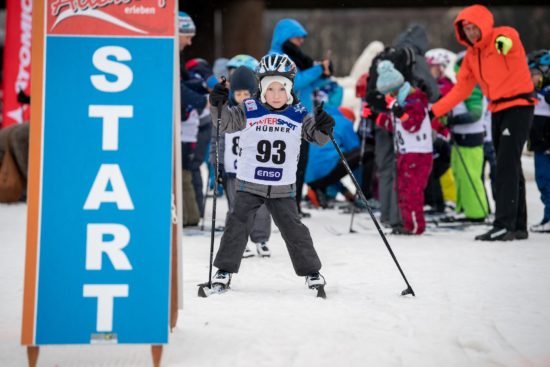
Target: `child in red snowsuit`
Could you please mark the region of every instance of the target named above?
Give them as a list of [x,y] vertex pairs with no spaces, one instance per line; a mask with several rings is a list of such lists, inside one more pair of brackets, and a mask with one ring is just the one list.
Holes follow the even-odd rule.
[[381,61],[377,68],[379,75],[377,81],[377,89],[388,97],[388,112],[380,114],[377,121],[378,125],[394,133],[397,155],[397,182],[398,202],[404,226],[394,229],[395,234],[422,234],[425,229],[425,222],[423,210],[424,200],[424,192],[432,167],[432,136],[431,125],[427,111],[428,103],[426,95],[419,89],[412,87],[394,67],[390,61]]

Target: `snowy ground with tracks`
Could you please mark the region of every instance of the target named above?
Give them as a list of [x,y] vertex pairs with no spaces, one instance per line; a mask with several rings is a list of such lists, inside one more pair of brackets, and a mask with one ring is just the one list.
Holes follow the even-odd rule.
[[[356,216],[356,234],[348,234],[349,216],[334,210],[312,211],[312,217],[306,220],[323,263],[322,271],[328,282],[326,300],[315,298],[315,292],[307,289],[302,278],[295,276],[282,239],[276,228],[270,242],[273,253],[270,259],[252,258],[243,260],[240,273],[234,276],[231,292],[206,299],[198,298],[196,284],[205,281],[208,273],[209,236],[183,236],[184,308],[163,354],[163,366],[238,366],[242,367],[279,366],[423,366],[469,367],[480,366],[550,366],[550,234],[530,234],[529,240],[504,243],[480,243],[472,240],[487,227],[474,227],[461,231],[432,232],[420,237],[387,237],[417,296],[400,297],[405,284],[367,214]],[[21,318],[26,210],[26,204],[0,206],[0,366],[26,366],[26,350],[19,345]],[[145,366],[152,365],[148,346],[50,346],[41,348],[39,366]],[[532,174],[532,160],[525,158],[530,225],[540,220],[542,208]],[[225,216],[226,200],[221,198],[219,220]]]

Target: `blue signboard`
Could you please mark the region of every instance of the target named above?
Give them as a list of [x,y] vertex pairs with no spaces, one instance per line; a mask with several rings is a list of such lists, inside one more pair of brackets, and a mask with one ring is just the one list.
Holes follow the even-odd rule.
[[173,127],[174,37],[84,37],[48,35],[45,42],[44,109],[43,113],[41,203],[38,234],[37,291],[34,340],[36,344],[109,343],[136,343],[159,344],[168,342],[171,229],[172,155]]

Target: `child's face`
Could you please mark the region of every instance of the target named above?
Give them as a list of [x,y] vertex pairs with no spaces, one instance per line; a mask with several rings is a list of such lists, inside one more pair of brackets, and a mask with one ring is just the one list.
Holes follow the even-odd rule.
[[430,65],[430,71],[432,75],[436,80],[441,78],[443,74],[443,71],[440,65]]
[[273,108],[278,109],[287,104],[288,98],[286,91],[284,87],[281,83],[277,82],[272,82],[274,83],[269,84],[265,93],[265,98],[267,103]]
[[239,104],[243,101],[248,98],[251,98],[251,93],[247,90],[238,90],[234,91],[234,97],[235,101]]

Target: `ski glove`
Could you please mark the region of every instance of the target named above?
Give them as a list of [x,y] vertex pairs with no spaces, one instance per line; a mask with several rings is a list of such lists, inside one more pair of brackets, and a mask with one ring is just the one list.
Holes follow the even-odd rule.
[[393,103],[392,107],[391,105],[391,110],[395,117],[400,118],[405,114],[405,112],[404,108],[397,103]]
[[219,83],[214,86],[214,87],[212,91],[209,96],[209,100],[211,104],[212,105],[218,107],[218,106],[223,105],[228,101],[229,95],[229,91],[227,87],[226,88],[225,83]]
[[382,112],[386,112],[388,111],[387,107],[387,103],[384,95],[376,91],[368,91],[367,94],[366,100],[369,105],[373,111],[378,113]]
[[321,106],[316,108],[314,117],[316,123],[315,125],[316,129],[322,132],[327,135],[332,135],[335,124],[335,120],[327,112],[323,110]]
[[495,42],[495,46],[497,50],[498,53],[504,56],[506,56],[509,52],[512,47],[513,43],[511,39],[505,36],[501,35],[496,38]]

